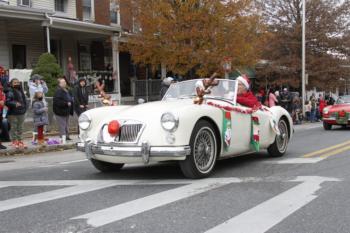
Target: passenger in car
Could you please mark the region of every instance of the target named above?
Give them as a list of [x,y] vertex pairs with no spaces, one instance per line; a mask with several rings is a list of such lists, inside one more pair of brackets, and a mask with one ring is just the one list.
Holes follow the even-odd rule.
[[250,81],[247,75],[241,75],[243,76],[239,76],[236,80],[238,81],[237,99],[237,103],[247,107],[254,108],[258,108],[262,105],[250,90]]

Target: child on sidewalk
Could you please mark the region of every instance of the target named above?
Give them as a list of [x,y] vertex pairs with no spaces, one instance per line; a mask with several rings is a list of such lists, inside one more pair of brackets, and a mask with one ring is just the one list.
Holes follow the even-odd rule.
[[48,123],[48,118],[47,113],[48,109],[45,105],[44,101],[43,100],[43,92],[37,91],[34,95],[32,106],[33,110],[33,118],[34,126],[37,130],[37,134],[38,144],[40,145],[44,145],[45,141],[44,140],[44,126],[49,124]]

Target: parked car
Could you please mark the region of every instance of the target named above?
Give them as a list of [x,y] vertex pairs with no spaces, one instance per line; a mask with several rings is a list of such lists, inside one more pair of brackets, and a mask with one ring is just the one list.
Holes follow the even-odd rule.
[[337,125],[346,126],[350,124],[350,95],[345,95],[339,97],[334,105],[332,105],[328,106],[323,109],[323,126],[325,130],[331,130],[333,125]]
[[[293,134],[293,122],[287,111],[278,106],[270,108],[264,107],[254,112],[249,108],[236,104],[237,82],[233,80],[219,80],[219,85],[212,88],[211,93],[204,96],[204,103],[200,105],[194,103],[196,83],[202,80],[189,80],[172,84],[161,101],[147,103],[134,106],[125,106],[103,107],[89,110],[80,116],[79,121],[81,142],[77,143],[77,149],[84,152],[98,170],[105,172],[120,170],[124,164],[133,163],[144,163],[164,161],[178,161],[184,176],[191,178],[200,178],[210,176],[217,160],[238,156],[253,152],[252,141],[258,142],[261,151],[266,149],[271,156],[281,156],[285,154],[290,140]],[[253,120],[258,122],[259,126],[253,125]],[[258,134],[253,136],[253,131]]]

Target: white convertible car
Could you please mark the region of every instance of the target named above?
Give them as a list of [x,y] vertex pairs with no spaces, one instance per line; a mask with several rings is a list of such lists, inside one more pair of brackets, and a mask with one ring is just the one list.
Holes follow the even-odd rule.
[[104,107],[88,110],[79,117],[80,141],[77,145],[78,150],[86,153],[87,157],[97,169],[103,172],[109,172],[121,169],[124,164],[141,163],[147,164],[151,162],[170,161],[178,161],[184,175],[189,178],[202,178],[210,175],[213,170],[217,160],[238,156],[266,149],[271,156],[281,156],[285,154],[289,141],[293,134],[293,124],[290,116],[287,111],[278,106],[270,108],[265,107],[255,110],[236,104],[236,98],[237,82],[232,80],[219,80],[219,85],[211,88],[211,93],[204,96],[204,101],[202,105],[194,104],[193,100],[196,95],[195,87],[198,80],[191,80],[172,84],[161,101],[147,103],[134,106],[120,106]]

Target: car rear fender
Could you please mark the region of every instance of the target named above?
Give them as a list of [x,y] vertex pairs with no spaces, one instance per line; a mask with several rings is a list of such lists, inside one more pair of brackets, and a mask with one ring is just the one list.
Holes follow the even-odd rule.
[[271,107],[270,110],[273,114],[276,121],[278,121],[282,119],[285,119],[287,122],[288,129],[289,135],[289,139],[291,139],[293,135],[294,131],[293,121],[288,111],[287,111],[283,108],[279,106],[273,106],[275,107]]

